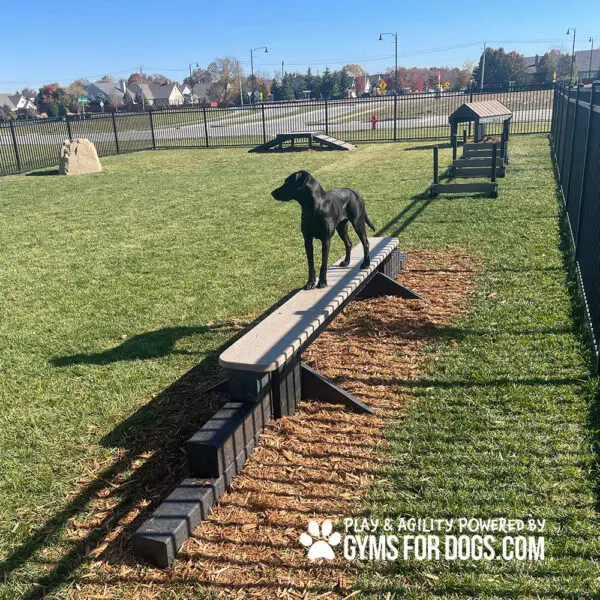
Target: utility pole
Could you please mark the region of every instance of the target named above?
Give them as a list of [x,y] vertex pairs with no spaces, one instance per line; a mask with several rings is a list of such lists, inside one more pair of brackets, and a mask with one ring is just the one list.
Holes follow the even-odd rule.
[[484,86],[485,67],[486,59],[486,42],[484,42],[483,49],[483,56],[481,74],[481,78],[480,89],[483,90]]
[[589,37],[589,42],[591,43],[590,52],[589,65],[588,78],[593,79],[592,74],[592,59],[593,51],[594,41],[593,37]]
[[242,84],[241,79],[241,68],[239,59],[238,58],[237,65],[238,75],[238,79],[240,91],[240,102],[242,106],[244,105],[243,96]]
[[284,61],[282,61],[281,66],[281,81],[283,85],[284,71]]
[[142,108],[144,112],[145,110],[145,103],[143,90],[142,86],[143,80],[143,70],[141,65],[140,67],[140,91],[142,102]]
[[380,33],[379,37],[379,41],[383,41],[383,36],[389,35],[394,36],[395,40],[395,87],[396,95],[398,92],[398,32],[392,33]]
[[[194,94],[193,89],[194,85],[192,77],[192,67],[194,63],[188,63],[189,67],[190,84],[192,89],[191,90],[191,100],[192,106],[194,103]],[[195,64],[196,68],[199,68],[199,63],[196,62]]]
[[[572,52],[571,61],[570,84],[573,84],[574,74],[575,49],[576,35],[576,28],[569,28],[566,33],[569,35],[572,33],[573,37]],[[574,82],[577,83],[577,80]]]

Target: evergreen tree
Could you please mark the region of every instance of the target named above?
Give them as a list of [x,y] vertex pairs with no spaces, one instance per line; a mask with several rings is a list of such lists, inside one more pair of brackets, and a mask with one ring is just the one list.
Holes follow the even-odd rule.
[[295,97],[294,93],[293,76],[292,74],[286,73],[283,79],[283,100],[293,100]]
[[331,97],[334,90],[334,78],[331,72],[328,67],[326,67],[322,77],[321,90],[321,96],[327,99]]
[[271,99],[275,101],[278,101],[283,99],[283,90],[278,81],[274,78],[271,83],[271,90],[270,88],[271,95]]

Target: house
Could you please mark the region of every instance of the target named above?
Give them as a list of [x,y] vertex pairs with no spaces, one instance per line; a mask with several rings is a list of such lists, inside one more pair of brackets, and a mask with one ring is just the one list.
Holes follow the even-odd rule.
[[88,84],[85,88],[88,96],[91,100],[99,102],[101,100],[108,102],[113,106],[117,106],[123,103],[124,96],[128,92],[133,96],[129,90],[126,81],[122,79],[118,82],[103,83],[99,82]]
[[593,49],[595,50],[576,51],[575,56],[575,60],[579,79],[587,79],[591,80],[600,79],[600,49]]
[[193,85],[192,93],[193,103],[205,104],[210,102],[209,90],[213,83],[198,83]]
[[6,106],[14,113],[21,111],[36,110],[36,106],[32,100],[27,98],[21,94],[14,94],[0,93],[0,108]]
[[[600,78],[600,49],[575,51],[575,61],[579,80],[587,79],[591,80]],[[537,83],[537,70],[541,57],[537,54],[536,56],[524,57],[528,79],[527,83]],[[590,55],[591,57],[591,66],[590,63]]]
[[144,83],[140,84],[133,84],[129,86],[129,92],[135,102],[140,103],[142,94],[145,103],[150,106],[179,106],[185,104],[185,98],[181,91],[180,87],[175,83],[153,84]]

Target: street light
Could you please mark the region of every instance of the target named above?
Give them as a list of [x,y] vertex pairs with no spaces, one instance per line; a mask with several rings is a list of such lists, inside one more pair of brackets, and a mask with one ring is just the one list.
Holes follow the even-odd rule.
[[395,89],[396,95],[398,92],[398,36],[398,32],[392,33],[379,33],[379,41],[383,41],[383,36],[388,36],[386,35],[394,36],[395,40]]
[[569,35],[572,33],[573,37],[572,53],[571,62],[570,83],[574,82],[573,81],[574,68],[575,52],[576,32],[576,28],[568,28],[566,34]]
[[192,88],[191,91],[191,103],[193,106],[194,102],[194,94],[193,90],[194,84],[192,78],[192,67],[194,66],[199,69],[199,63],[197,62],[195,63],[188,63],[189,68],[190,80],[190,84]]
[[252,95],[251,102],[254,101],[255,95],[255,82],[253,66],[253,55],[254,51],[264,49],[264,53],[268,53],[268,50],[266,46],[262,46],[264,47],[260,47],[254,48],[250,50],[251,62],[251,68],[252,90]]

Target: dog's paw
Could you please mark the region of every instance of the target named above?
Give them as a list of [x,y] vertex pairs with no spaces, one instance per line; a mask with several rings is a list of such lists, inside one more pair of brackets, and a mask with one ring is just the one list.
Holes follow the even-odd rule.
[[327,280],[319,280],[318,285],[317,283],[317,288],[322,288],[327,287],[328,283],[327,284]]
[[370,265],[370,259],[365,259],[362,263],[360,268],[363,269],[365,269],[369,267]]
[[310,280],[305,284],[304,289],[305,290],[309,290],[314,288],[316,284],[316,280]]
[[344,259],[340,264],[341,267],[347,267],[349,264],[349,259],[347,260]]

